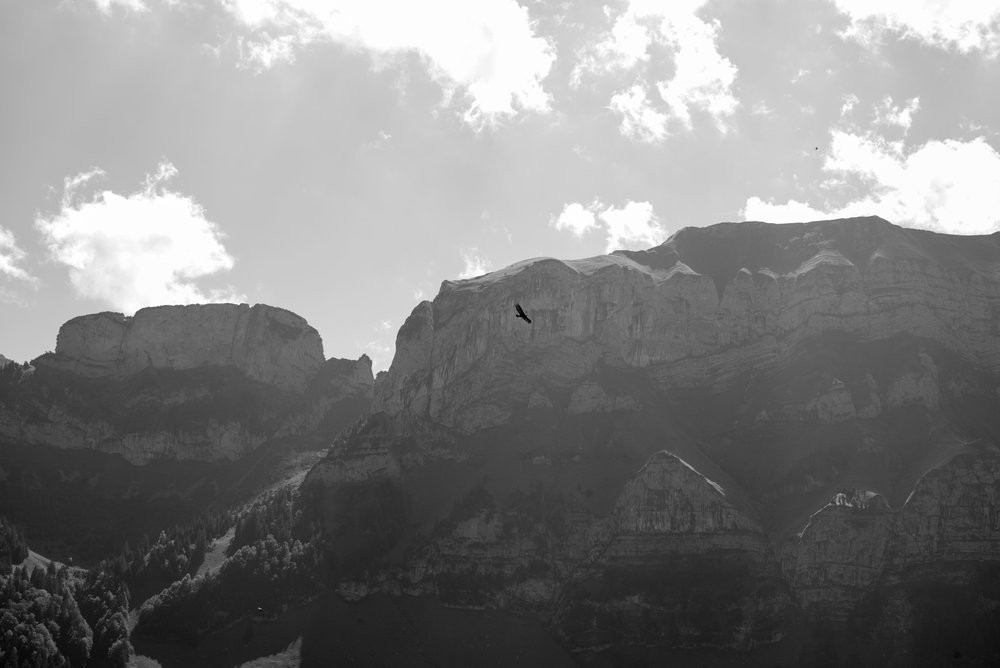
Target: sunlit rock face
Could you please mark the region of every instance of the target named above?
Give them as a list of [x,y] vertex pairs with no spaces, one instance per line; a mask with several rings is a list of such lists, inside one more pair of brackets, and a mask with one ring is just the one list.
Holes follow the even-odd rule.
[[[1000,425],[1000,237],[956,237],[900,228],[876,217],[789,225],[745,223],[682,230],[658,248],[575,261],[531,259],[475,279],[444,283],[435,300],[420,303],[400,330],[392,367],[375,382],[373,414],[339,439],[303,483],[308,509],[325,528],[334,585],[354,599],[377,592],[435,597],[449,606],[504,609],[537,616],[578,659],[598,665],[897,665],[940,665],[946,645],[959,643],[988,666],[993,636],[973,631],[1000,623],[1000,472],[997,446]],[[931,602],[940,595],[955,617],[973,620],[934,636]],[[534,324],[515,319],[514,302],[523,305]]]
[[[503,423],[541,387],[576,387],[601,364],[638,370],[659,388],[725,387],[743,374],[766,370],[804,339],[821,332],[840,332],[863,341],[884,340],[902,332],[937,341],[991,371],[1000,370],[1000,345],[997,338],[1000,244],[998,237],[954,237],[898,227],[876,217],[786,225],[745,223],[683,229],[658,248],[639,252],[622,251],[585,260],[532,259],[474,279],[444,282],[435,301],[420,303],[400,330],[393,365],[376,390],[374,411],[419,413],[466,431]],[[934,368],[926,365],[890,388],[886,401],[895,405],[915,396],[933,405]],[[815,409],[834,422],[850,415],[841,397],[832,396]],[[515,318],[514,303],[519,302],[534,320],[531,326]]]
[[264,305],[207,304],[182,306],[164,306],[141,309],[132,317],[107,312],[73,318],[59,329],[55,357],[49,362],[76,374],[95,377],[132,375],[146,368],[182,370],[210,366],[232,366],[242,371],[247,377],[285,389],[302,390],[324,362],[322,342],[317,332],[303,318],[286,310]]
[[698,553],[712,547],[763,551],[763,527],[729,498],[723,488],[668,451],[661,451],[652,457],[625,486],[615,508],[614,523],[617,540],[609,549],[609,555],[626,558],[648,557],[672,549],[661,544],[665,540],[673,543],[688,537],[689,549]]
[[15,442],[117,454],[138,465],[161,459],[211,461],[236,460],[273,439],[315,440],[318,448],[369,409],[374,381],[369,357],[356,360],[324,359],[321,337],[304,319],[286,310],[263,305],[208,304],[140,309],[133,318],[107,312],[73,318],[60,329],[56,351],[37,358],[31,371],[7,378],[0,407],[0,437]]
[[782,558],[785,574],[791,582],[805,612],[814,619],[830,624],[844,625],[850,612],[883,573],[887,549],[894,532],[895,516],[882,496],[866,490],[857,490],[850,493],[841,492],[835,495],[826,506],[813,514],[805,529],[787,538]]

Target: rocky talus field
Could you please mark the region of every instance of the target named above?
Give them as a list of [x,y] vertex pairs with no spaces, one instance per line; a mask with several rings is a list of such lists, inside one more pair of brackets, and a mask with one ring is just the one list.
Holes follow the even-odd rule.
[[[102,312],[65,323],[54,352],[0,369],[0,513],[23,530],[27,544],[129,584],[133,651],[166,666],[234,666],[270,653],[304,666],[1000,666],[1000,235],[961,237],[908,229],[874,217],[782,225],[752,222],[682,229],[658,247],[579,260],[529,259],[477,278],[444,282],[435,299],[417,304],[398,332],[392,366],[373,379],[370,360],[325,359],[319,335],[302,318],[274,306],[218,305],[145,308],[131,317]],[[46,522],[71,507],[41,500],[57,488],[93,510],[71,522]],[[175,528],[135,549],[138,532],[156,536],[157,526]],[[114,528],[93,518],[103,512],[117,517]],[[533,324],[514,318],[520,303]]]

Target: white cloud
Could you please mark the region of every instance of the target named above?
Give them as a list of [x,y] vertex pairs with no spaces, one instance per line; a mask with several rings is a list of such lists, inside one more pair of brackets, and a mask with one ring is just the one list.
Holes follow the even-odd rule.
[[[636,13],[627,11],[617,17],[609,34],[603,41],[597,43],[588,51],[584,51],[578,54],[578,62],[571,75],[571,85],[575,87],[580,85],[585,73],[599,73],[618,69],[631,70],[638,64],[649,60],[648,50],[652,40],[649,28],[639,23]],[[610,10],[606,6],[605,13]]]
[[459,279],[466,279],[475,277],[487,273],[492,270],[493,265],[489,260],[479,255],[476,247],[468,249],[461,249],[460,252],[464,265],[464,269],[459,275]]
[[859,99],[857,95],[853,94],[847,94],[844,98],[841,109],[840,114],[842,118],[851,113],[858,103]]
[[598,215],[607,228],[607,253],[618,249],[641,250],[663,243],[666,231],[655,216],[652,205],[648,202],[639,202],[629,201],[624,207],[616,209],[610,206]]
[[596,229],[598,225],[594,211],[578,203],[573,202],[565,205],[563,210],[558,217],[551,220],[551,224],[558,230],[563,231],[569,231],[577,237],[581,237],[586,232],[591,229]]
[[731,91],[738,70],[729,60],[718,53],[716,39],[719,26],[718,21],[704,22],[690,14],[673,18],[665,18],[661,26],[662,35],[675,47],[675,74],[671,79],[656,83],[661,96],[671,109],[673,116],[682,122],[689,130],[692,126],[690,113],[692,109],[708,113],[720,130],[725,131],[728,119],[736,110],[739,103]]
[[692,112],[706,113],[720,130],[726,131],[728,120],[739,104],[731,90],[738,70],[730,61],[719,53],[717,46],[719,22],[702,20],[696,15],[706,0],[630,0],[627,9],[616,18],[610,31],[605,38],[579,54],[580,63],[574,71],[571,83],[578,86],[584,74],[600,76],[623,70],[648,69],[653,43],[666,47],[673,56],[674,74],[668,79],[654,81],[648,73],[642,72],[650,85],[655,85],[670,114],[652,109],[641,84],[615,95],[612,101],[612,108],[624,114],[631,112],[632,121],[628,128],[647,128],[646,132],[626,132],[626,124],[623,120],[623,133],[641,140],[665,137],[667,120],[673,120],[688,130],[692,129]]
[[766,202],[757,197],[748,198],[744,212],[744,218],[780,222],[863,215],[878,215],[898,224],[956,234],[989,234],[1000,229],[1000,173],[1000,154],[981,137],[969,141],[933,140],[909,149],[901,141],[891,142],[873,133],[857,134],[837,130],[832,133],[831,149],[822,168],[843,183],[846,177],[860,178],[866,189],[864,196],[849,198],[842,204],[826,204],[819,209],[793,199],[782,205]]
[[851,20],[851,26],[843,35],[856,39],[866,46],[872,46],[889,32],[899,33],[904,37],[917,39],[936,47],[963,52],[980,51],[993,58],[1000,54],[1000,6],[993,0],[908,0],[904,3],[897,0],[834,0],[834,5]]
[[40,217],[35,221],[51,258],[69,268],[70,281],[79,296],[99,300],[128,313],[148,305],[224,301],[243,301],[246,297],[227,291],[214,290],[206,294],[195,282],[200,278],[233,268],[234,260],[222,244],[222,233],[216,225],[205,218],[205,211],[193,199],[167,189],[167,184],[178,172],[172,165],[166,162],[159,165],[157,173],[146,177],[143,187],[137,192],[123,196],[110,191],[98,191],[87,199],[81,191],[94,179],[104,175],[100,169],[66,178],[60,210],[50,217]]
[[756,196],[751,196],[747,201],[742,213],[745,220],[760,221],[775,223],[786,223],[803,222],[830,218],[837,216],[819,211],[806,204],[793,199],[783,204],[778,204],[767,202]]
[[621,117],[620,131],[625,136],[639,141],[654,142],[663,140],[666,135],[667,115],[652,107],[641,85],[637,84],[628,89],[620,92],[612,96],[609,107]]
[[225,0],[225,6],[251,31],[244,54],[261,66],[292,58],[296,49],[324,38],[390,55],[414,50],[426,58],[432,75],[445,87],[447,98],[460,86],[472,100],[464,118],[473,125],[487,124],[521,110],[548,111],[550,98],[541,85],[555,59],[554,46],[544,38],[536,36],[527,10],[514,0],[436,0],[418,3],[407,0],[342,0],[334,4],[324,0]]
[[904,106],[895,105],[891,97],[887,95],[876,109],[875,124],[885,126],[902,128],[904,135],[908,132],[912,124],[912,119],[913,115],[919,108],[919,97],[914,97]]
[[32,282],[37,280],[18,264],[25,258],[26,254],[17,244],[13,233],[0,225],[0,274],[13,279]]
[[142,0],[92,0],[98,9],[104,13],[110,13],[114,6],[120,7],[129,10],[139,12],[143,12],[149,9]]
[[569,231],[579,238],[590,229],[603,228],[606,235],[606,252],[611,252],[618,249],[641,250],[660,244],[666,236],[666,231],[656,216],[650,203],[630,201],[620,208],[605,206],[597,199],[587,206],[577,203],[567,204],[558,218],[553,219],[552,223],[558,230]]

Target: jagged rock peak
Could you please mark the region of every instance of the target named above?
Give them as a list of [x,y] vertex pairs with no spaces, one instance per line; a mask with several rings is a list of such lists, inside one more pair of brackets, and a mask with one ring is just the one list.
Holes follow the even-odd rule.
[[141,309],[129,317],[119,313],[105,312],[73,318],[60,328],[55,354],[42,357],[45,363],[84,376],[128,376],[149,367],[181,370],[207,366],[233,366],[244,372],[248,377],[287,389],[302,390],[324,363],[322,342],[318,332],[299,316],[287,310],[261,304],[199,304],[178,306],[161,306]]

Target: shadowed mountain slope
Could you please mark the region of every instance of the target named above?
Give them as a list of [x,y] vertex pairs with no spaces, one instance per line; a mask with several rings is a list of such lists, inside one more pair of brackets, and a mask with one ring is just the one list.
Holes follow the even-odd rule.
[[[938,588],[976,624],[988,626],[1000,592],[987,583],[1000,571],[1000,452],[997,448],[1000,375],[1000,237],[955,237],[901,228],[875,217],[786,225],[751,222],[681,230],[658,248],[573,261],[530,259],[477,278],[444,282],[435,300],[419,304],[400,329],[392,367],[376,382],[373,415],[337,440],[303,485],[307,507],[325,527],[331,584],[346,601],[380,594],[430,596],[447,605],[527,614],[543,622],[562,646],[587,665],[681,661],[721,665],[738,657],[755,665],[811,665],[821,657],[832,665],[940,665],[958,642],[983,661],[1000,657],[995,642],[957,628],[927,640],[925,590]],[[967,607],[978,587],[992,604]],[[522,304],[533,325],[515,320],[514,302]]]

